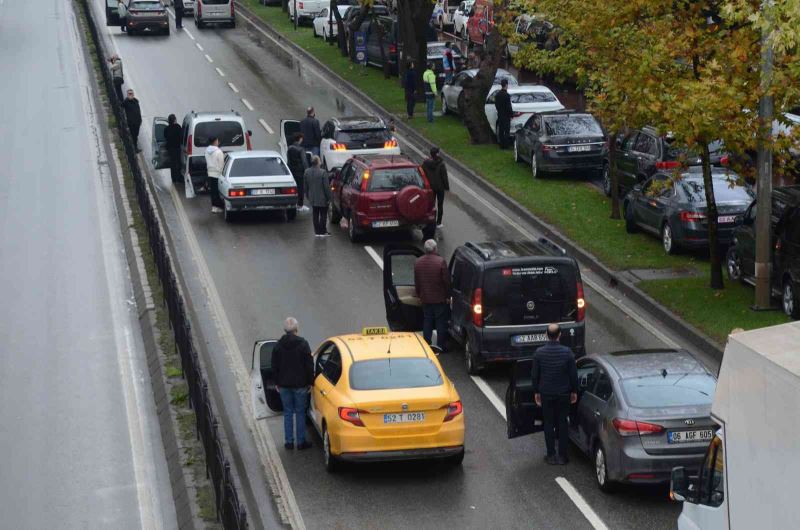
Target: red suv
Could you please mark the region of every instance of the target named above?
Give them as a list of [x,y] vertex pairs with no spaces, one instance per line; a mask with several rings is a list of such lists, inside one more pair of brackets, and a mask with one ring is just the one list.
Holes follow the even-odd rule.
[[349,159],[333,177],[331,183],[333,198],[329,213],[331,224],[338,224],[343,216],[347,219],[350,239],[355,242],[363,233],[371,230],[382,231],[393,231],[420,227],[425,238],[431,238],[435,229],[435,196],[420,165],[403,156],[356,156]]

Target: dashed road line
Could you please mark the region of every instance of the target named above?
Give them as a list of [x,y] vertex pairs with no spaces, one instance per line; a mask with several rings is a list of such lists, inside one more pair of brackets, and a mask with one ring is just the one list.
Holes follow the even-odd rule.
[[505,407],[505,404],[501,398],[494,392],[486,381],[479,376],[471,375],[471,378],[478,388],[503,418],[505,420],[507,419]]
[[225,77],[225,75],[223,71],[218,67],[215,67],[216,72],[222,77]]
[[238,89],[233,83],[229,82],[227,84],[234,93],[239,93],[239,91]]
[[274,134],[274,132],[268,124],[264,119],[259,119],[258,121],[266,131],[270,134]]
[[195,42],[196,47],[201,51],[205,51],[204,50],[200,43]]
[[384,266],[382,258],[371,246],[367,245],[364,248],[365,250],[376,263],[382,271]]
[[254,109],[254,107],[250,104],[248,100],[244,98],[241,98],[242,103],[249,109],[247,110],[253,111]]
[[210,63],[213,63],[213,59],[207,54],[205,54],[205,56],[206,60]]
[[195,38],[187,28],[183,28],[183,30],[187,35],[188,36],[193,40],[195,40]]
[[565,477],[557,477],[555,480],[556,482],[568,496],[589,522],[595,530],[609,530],[606,525],[588,504],[583,497],[571,483]]

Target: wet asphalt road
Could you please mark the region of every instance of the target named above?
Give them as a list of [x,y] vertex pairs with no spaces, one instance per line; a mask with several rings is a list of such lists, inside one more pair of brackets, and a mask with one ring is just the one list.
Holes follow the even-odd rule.
[[[666,488],[624,488],[615,495],[601,494],[594,484],[593,467],[588,460],[575,452],[568,467],[548,467],[542,462],[543,440],[539,436],[507,441],[503,418],[474,380],[467,376],[459,353],[449,353],[440,358],[464,400],[467,423],[467,454],[461,470],[443,470],[426,464],[362,466],[331,476],[324,471],[317,436],[314,450],[303,453],[279,452],[307,528],[437,528],[443,525],[470,528],[591,528],[590,523],[554,479],[566,477],[608,528],[674,528],[680,507],[667,501]],[[314,238],[309,214],[289,224],[271,215],[257,215],[229,224],[211,213],[207,196],[185,200],[182,185],[174,193],[166,171],[157,172],[155,184],[200,323],[216,369],[225,372],[224,344],[213,309],[224,311],[244,361],[249,366],[253,340],[279,336],[282,318],[295,315],[313,348],[327,337],[385,323],[380,267],[364,248],[369,245],[380,256],[384,243],[410,239],[407,235],[374,237],[354,246],[337,227],[331,239]],[[149,146],[148,124],[153,116],[182,115],[191,110],[235,109],[241,112],[253,134],[254,149],[277,149],[280,118],[300,119],[307,105],[316,106],[318,118],[363,113],[350,99],[240,21],[238,29],[197,30],[189,18],[186,32],[174,32],[171,36],[128,37],[111,27],[109,37],[123,57],[127,81],[136,91],[146,117],[140,144]],[[503,212],[494,212],[470,192],[464,179],[455,173],[445,208],[445,226],[439,235],[441,253],[447,257],[463,241],[522,237]],[[663,346],[663,341],[628,315],[645,313],[634,307],[626,314],[589,287],[588,298],[587,349],[592,352]],[[480,380],[497,396],[504,396],[507,373],[497,368]],[[282,421],[277,416],[266,420],[275,440],[282,442]],[[230,388],[222,390],[235,424],[237,393]],[[216,308],[205,279],[213,283],[222,307]],[[232,377],[220,372],[221,385],[233,386]],[[251,456],[244,432],[245,462]],[[534,234],[522,221],[512,220],[526,231]],[[275,134],[264,129],[258,119],[263,119]]]
[[89,86],[70,0],[45,2],[0,2],[0,123],[0,153],[5,162],[0,170],[0,290],[3,300],[0,310],[0,441],[0,508],[2,528],[176,528],[175,513],[130,283],[107,168],[99,162],[99,139],[89,98]]

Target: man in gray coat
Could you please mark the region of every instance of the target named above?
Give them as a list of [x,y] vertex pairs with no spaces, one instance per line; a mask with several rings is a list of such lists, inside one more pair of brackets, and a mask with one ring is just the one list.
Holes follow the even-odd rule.
[[316,155],[312,157],[312,166],[305,171],[303,177],[305,195],[312,207],[313,223],[316,237],[324,237],[332,235],[327,230],[326,226],[327,222],[327,213],[331,198],[331,193],[329,177],[327,172],[320,167],[320,157]]

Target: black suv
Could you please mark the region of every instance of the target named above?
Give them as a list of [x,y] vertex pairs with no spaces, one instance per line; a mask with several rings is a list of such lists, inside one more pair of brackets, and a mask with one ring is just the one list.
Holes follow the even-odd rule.
[[[486,364],[531,357],[536,349],[546,342],[546,326],[551,323],[560,323],[562,331],[561,342],[572,349],[576,358],[585,355],[585,299],[579,268],[576,260],[566,255],[566,251],[543,237],[535,241],[515,241],[478,243],[468,242],[456,249],[449,262],[452,287],[451,319],[449,329],[451,337],[464,346],[467,371],[471,374],[478,374]],[[387,320],[392,330],[418,331],[422,329],[422,308],[414,288],[414,263],[424,252],[412,245],[386,245],[383,255],[384,271],[383,284]]]
[[[800,185],[773,188],[772,198],[772,218],[773,244],[771,277],[774,295],[780,297],[783,311],[792,318],[800,320]],[[727,268],[730,279],[755,284],[755,235],[756,202],[753,202],[745,213],[733,235],[733,243],[727,253]]]

